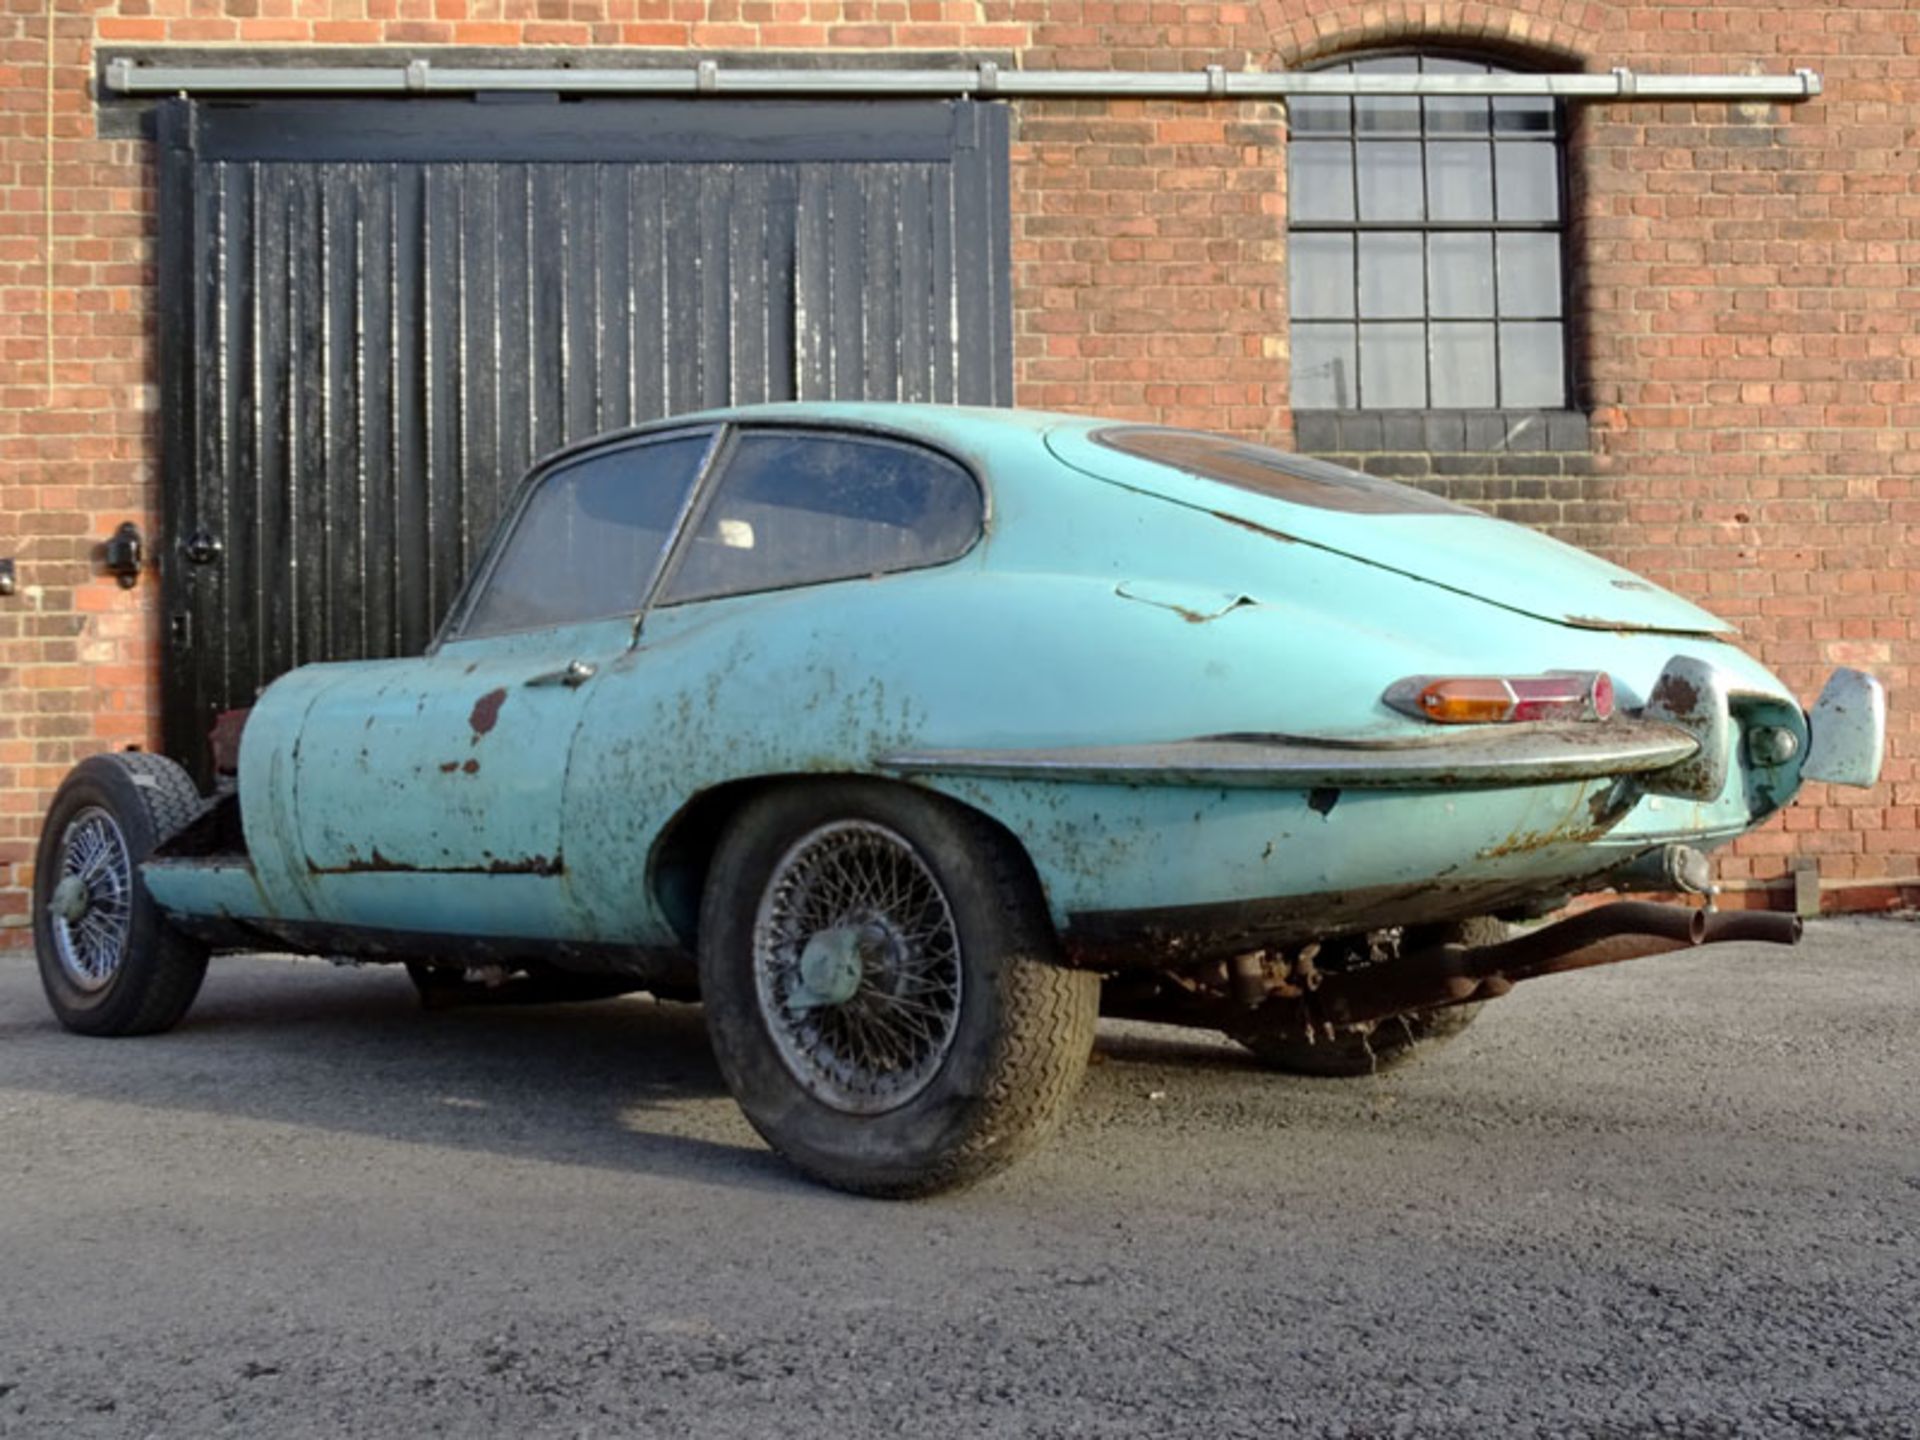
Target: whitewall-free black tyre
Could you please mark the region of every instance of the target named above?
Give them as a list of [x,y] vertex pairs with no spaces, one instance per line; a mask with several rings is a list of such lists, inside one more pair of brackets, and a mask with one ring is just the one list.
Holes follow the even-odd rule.
[[973,1182],[1009,1163],[1055,1126],[1084,1073],[1097,1012],[1098,978],[1062,968],[1039,888],[1023,856],[1002,832],[956,803],[911,787],[861,779],[794,783],[758,797],[735,818],[719,845],[704,889],[700,928],[701,988],[716,1055],[733,1094],[762,1137],[803,1171],[835,1187],[881,1196],[921,1195]]
[[185,770],[166,757],[132,752],[97,755],[80,763],[56,792],[37,849],[33,902],[33,926],[40,973],[48,1001],[62,1026],[82,1034],[114,1036],[145,1034],[169,1029],[182,1018],[198,993],[207,964],[206,948],[173,928],[148,895],[139,868],[156,847],[195,818],[205,803]]

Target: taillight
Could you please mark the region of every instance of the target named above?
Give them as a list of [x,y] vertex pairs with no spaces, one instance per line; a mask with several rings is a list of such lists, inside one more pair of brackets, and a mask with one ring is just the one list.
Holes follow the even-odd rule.
[[1381,699],[1401,712],[1441,724],[1514,723],[1545,720],[1608,720],[1614,712],[1614,686],[1608,673],[1566,671],[1534,676],[1413,676],[1393,683]]

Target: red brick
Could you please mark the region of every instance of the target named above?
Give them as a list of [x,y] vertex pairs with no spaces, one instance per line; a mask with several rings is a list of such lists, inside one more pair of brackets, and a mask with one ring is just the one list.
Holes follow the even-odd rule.
[[[902,46],[1013,53],[1022,66],[1169,69],[1294,65],[1362,46],[1441,41],[1509,47],[1555,68],[1731,71],[1730,44],[1827,74],[1821,101],[1747,115],[1728,105],[1591,106],[1576,118],[1570,152],[1582,395],[1592,403],[1593,477],[1541,512],[1555,525],[1728,614],[1760,657],[1809,694],[1832,664],[1869,664],[1894,687],[1889,783],[1865,795],[1812,786],[1803,803],[1731,849],[1723,873],[1763,897],[1801,852],[1820,856],[1831,902],[1892,903],[1920,888],[1920,734],[1908,696],[1920,633],[1920,497],[1920,151],[1907,138],[1920,93],[1920,25],[1910,8],[1743,0],[1712,6],[1657,2],[1301,0],[1194,5],[973,0],[628,0],[614,12],[569,0],[107,0],[57,20],[54,270],[51,296],[43,263],[45,112],[38,0],[20,0],[0,32],[0,510],[41,600],[31,615],[1,602],[0,936],[20,936],[26,852],[45,794],[76,756],[106,743],[153,743],[158,587],[125,592],[95,572],[91,548],[128,514],[152,528],[158,506],[151,389],[153,183],[142,143],[96,139],[90,85],[92,44],[596,45],[726,49]],[[1278,106],[1116,101],[1017,103],[1013,170],[1016,400],[1288,439],[1285,142]]]

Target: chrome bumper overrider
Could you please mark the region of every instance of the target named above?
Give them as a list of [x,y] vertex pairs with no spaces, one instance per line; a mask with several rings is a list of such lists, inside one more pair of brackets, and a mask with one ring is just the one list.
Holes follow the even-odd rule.
[[1804,779],[1868,788],[1877,782],[1885,750],[1887,710],[1885,688],[1875,677],[1855,669],[1839,668],[1832,673],[1807,717],[1811,741],[1801,772]]

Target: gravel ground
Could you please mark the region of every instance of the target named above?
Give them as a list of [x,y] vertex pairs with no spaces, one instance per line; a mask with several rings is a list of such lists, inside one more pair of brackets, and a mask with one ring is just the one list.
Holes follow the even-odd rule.
[[1741,946],[1544,981],[1498,1003],[1455,1045],[1389,1077],[1325,1082],[1266,1076],[1213,1038],[1141,1026],[1104,1026],[1094,1069],[1062,1136],[1017,1171],[977,1191],[911,1206],[852,1200],[801,1183],[764,1150],[725,1096],[694,1009],[629,999],[588,1007],[419,1013],[402,974],[270,959],[219,962],[186,1025],[159,1039],[89,1042],[54,1028],[24,956],[0,955],[0,1436],[807,1436],[1920,1435],[1920,925],[1829,920],[1796,952]]

